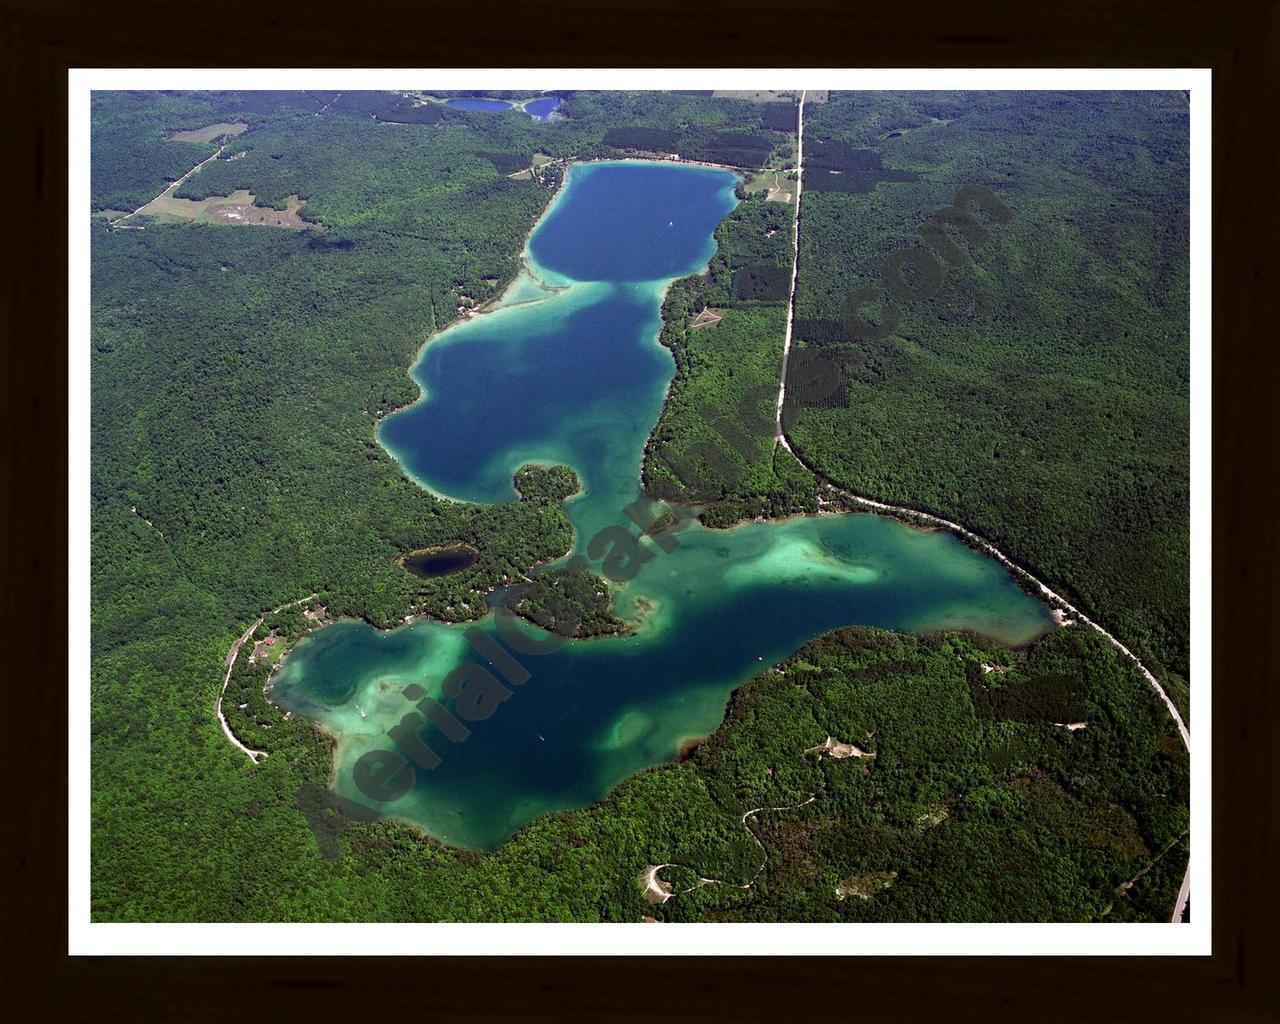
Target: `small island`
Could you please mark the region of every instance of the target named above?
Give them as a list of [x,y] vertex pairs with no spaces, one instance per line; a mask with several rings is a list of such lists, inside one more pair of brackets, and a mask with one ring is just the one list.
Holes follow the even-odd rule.
[[595,573],[581,568],[559,568],[545,571],[520,586],[510,604],[511,610],[538,626],[563,637],[580,638],[626,634],[633,631],[633,627],[613,613],[611,592],[607,582]]
[[561,502],[578,493],[581,488],[579,478],[573,469],[563,465],[545,465],[530,463],[521,467],[514,476],[514,485],[522,499],[528,500]]

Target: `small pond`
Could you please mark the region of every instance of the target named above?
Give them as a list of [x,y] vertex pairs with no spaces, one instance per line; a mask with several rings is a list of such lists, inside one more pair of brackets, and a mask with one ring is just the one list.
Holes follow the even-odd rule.
[[460,543],[413,552],[402,557],[399,562],[405,569],[422,578],[434,578],[451,574],[469,567],[477,561],[479,553],[476,549],[466,544]]
[[550,95],[537,98],[526,103],[523,110],[536,121],[547,120],[554,111],[558,109],[563,101],[562,97],[555,95]]
[[445,101],[448,105],[467,110],[488,111],[499,111],[509,109],[513,106],[510,102],[491,99],[471,97],[450,98]]
[[563,102],[563,97],[558,95],[544,95],[528,101],[519,106],[509,101],[480,97],[460,97],[448,98],[444,102],[448,105],[458,109],[477,111],[503,111],[515,108],[521,109],[535,121],[548,121]]

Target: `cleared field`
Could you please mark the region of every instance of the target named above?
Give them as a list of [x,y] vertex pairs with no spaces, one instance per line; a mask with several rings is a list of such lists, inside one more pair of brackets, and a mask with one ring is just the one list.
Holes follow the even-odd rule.
[[223,138],[233,137],[243,132],[248,128],[248,124],[240,122],[216,123],[197,129],[174,132],[169,136],[172,140],[199,143],[208,143]]
[[321,225],[305,221],[299,216],[304,203],[297,195],[287,197],[285,211],[255,205],[255,196],[246,190],[238,190],[226,197],[212,197],[202,200],[177,199],[169,195],[160,197],[138,212],[162,221],[274,226],[296,230],[309,229],[321,229]]
[[766,192],[766,200],[787,203],[791,203],[794,189],[794,182],[787,178],[785,173],[774,171],[765,171],[752,176],[743,186],[747,193]]

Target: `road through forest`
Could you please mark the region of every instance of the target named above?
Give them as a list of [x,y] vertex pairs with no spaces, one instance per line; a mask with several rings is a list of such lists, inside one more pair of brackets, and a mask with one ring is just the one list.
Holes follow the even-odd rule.
[[[1175,723],[1184,746],[1190,753],[1190,735],[1181,715],[1158,680],[1124,644],[1029,572],[1015,563],[982,537],[951,521],[913,509],[880,502],[848,491],[833,484],[795,452],[786,436],[782,416],[792,338],[798,276],[800,217],[803,176],[803,133],[806,90],[801,90],[799,97],[797,117],[796,174],[793,228],[793,262],[776,412],[776,444],[780,444],[814,475],[857,504],[882,512],[921,519],[948,530],[977,545],[1015,574],[1033,583],[1044,597],[1099,633],[1132,661],[1164,704]],[[1170,921],[1176,923],[1181,920],[1189,897],[1190,885],[1190,862],[1189,860]]]

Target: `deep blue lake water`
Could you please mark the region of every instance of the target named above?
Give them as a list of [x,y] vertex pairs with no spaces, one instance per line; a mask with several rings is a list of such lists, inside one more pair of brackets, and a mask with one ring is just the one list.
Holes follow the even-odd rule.
[[525,104],[524,111],[536,120],[544,120],[564,102],[560,96],[545,96],[531,101]]
[[[478,97],[456,97],[444,100],[446,104],[460,109],[476,111],[501,111],[510,109],[515,105],[507,101]],[[563,98],[555,95],[538,97],[523,104],[523,111],[535,121],[546,121],[554,111],[558,109],[563,102]]]
[[461,109],[479,111],[497,111],[510,109],[513,104],[504,101],[481,98],[465,97],[446,99],[447,104]]
[[[867,514],[748,524],[725,532],[694,525],[680,532],[673,553],[644,542],[653,555],[633,580],[615,588],[615,609],[640,627],[634,635],[567,642],[543,656],[518,655],[531,677],[457,743],[427,725],[421,736],[444,760],[431,770],[417,770],[413,789],[392,802],[370,802],[353,783],[352,768],[367,751],[398,749],[386,733],[415,707],[400,691],[410,682],[437,696],[444,676],[459,664],[481,664],[459,627],[424,621],[384,634],[356,622],[333,625],[300,642],[278,674],[271,694],[280,705],[320,721],[337,736],[336,789],[463,847],[493,847],[542,813],[592,804],[628,775],[674,757],[682,741],[715,729],[732,688],[832,627],[854,623],[910,630],[967,626],[1012,643],[1027,642],[1053,625],[1047,609],[1020,591],[1002,568],[942,532],[925,532]],[[457,499],[485,502],[513,500],[512,474],[528,461],[563,462],[578,471],[585,493],[566,504],[579,552],[600,528],[629,524],[622,509],[638,496],[641,458],[675,365],[656,340],[662,294],[671,279],[702,269],[714,251],[713,230],[734,204],[735,176],[725,171],[664,163],[610,162],[574,165],[561,192],[530,238],[525,257],[532,274],[512,287],[508,305],[443,332],[426,346],[412,372],[425,392],[418,403],[384,421],[380,440],[426,488]],[[510,626],[526,639],[546,639],[534,627],[514,619]],[[492,614],[479,628],[497,638]]]

